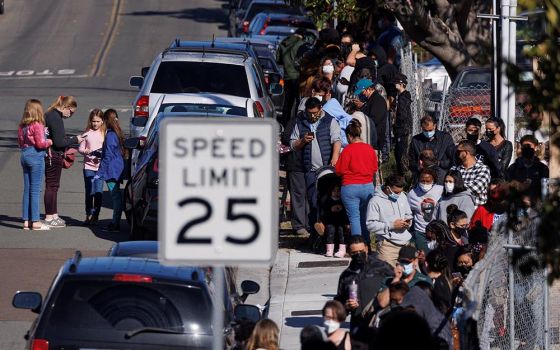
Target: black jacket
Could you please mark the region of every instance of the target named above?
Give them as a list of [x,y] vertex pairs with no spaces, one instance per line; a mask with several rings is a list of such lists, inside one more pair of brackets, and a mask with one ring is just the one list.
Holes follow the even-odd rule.
[[386,91],[388,95],[393,97],[397,96],[397,91],[393,82],[394,78],[399,72],[395,65],[387,62],[387,56],[385,51],[382,46],[376,45],[371,50],[376,57],[377,63],[377,82],[384,86]]
[[52,150],[60,153],[65,151],[67,147],[74,144],[78,144],[78,140],[76,136],[66,136],[65,129],[62,114],[58,110],[54,109],[45,113],[45,125],[47,129],[48,137],[50,139],[53,141]]
[[422,133],[416,135],[412,138],[412,142],[409,151],[409,165],[410,169],[413,173],[417,173],[419,171],[418,166],[420,154],[423,150],[429,149],[433,151],[435,156],[438,160],[440,168],[447,172],[454,164],[454,160],[456,147],[454,143],[451,135],[447,132],[436,130],[434,137],[429,139]]
[[407,136],[412,134],[412,116],[411,107],[412,101],[411,97],[410,92],[406,90],[399,94],[398,93],[397,101],[397,105],[395,122],[394,133],[395,138]]
[[495,148],[489,143],[483,140],[481,140],[476,146],[476,158],[482,162],[489,167],[491,174],[491,178],[501,178],[504,176],[501,169],[501,165],[499,161],[498,154]]
[[541,179],[549,177],[549,168],[535,157],[531,160],[528,161],[522,157],[520,157],[507,169],[506,180],[509,181],[515,180],[521,182],[529,182],[532,196],[540,196],[541,192]]
[[384,144],[385,140],[385,134],[388,127],[388,115],[387,104],[385,100],[378,92],[374,92],[370,97],[366,103],[362,106],[361,111],[372,120],[375,125],[377,136],[377,149],[383,149]]
[[387,277],[394,277],[394,272],[393,267],[387,263],[377,258],[376,254],[370,254],[364,269],[358,271],[352,270],[352,264],[340,274],[338,285],[337,294],[334,299],[339,301],[344,305],[348,299],[348,293],[350,284],[355,280],[358,287],[358,299],[359,307],[351,312],[351,324],[352,328],[362,325],[363,319],[361,315],[363,309],[372,299],[376,297],[378,292],[381,288]]
[[500,164],[500,169],[503,175],[505,176],[505,174],[509,165],[510,164],[513,153],[513,143],[507,140],[503,140],[503,142],[495,148],[497,152],[498,156],[498,160]]

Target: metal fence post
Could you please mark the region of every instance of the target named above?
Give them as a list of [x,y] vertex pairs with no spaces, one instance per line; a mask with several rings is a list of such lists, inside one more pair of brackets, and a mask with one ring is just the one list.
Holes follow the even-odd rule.
[[544,307],[544,350],[548,350],[550,347],[550,334],[549,329],[550,331],[549,316],[549,287],[547,279],[548,277],[548,268],[546,265],[544,268],[544,295],[543,299]]
[[[515,286],[514,281],[514,269],[512,263],[512,258],[513,252],[511,248],[507,248],[508,250],[508,266],[509,292],[508,290],[509,298],[509,321],[508,330],[509,336],[510,350],[514,350],[515,340],[515,329],[514,290]],[[508,229],[508,244],[513,244],[513,231],[510,229]]]

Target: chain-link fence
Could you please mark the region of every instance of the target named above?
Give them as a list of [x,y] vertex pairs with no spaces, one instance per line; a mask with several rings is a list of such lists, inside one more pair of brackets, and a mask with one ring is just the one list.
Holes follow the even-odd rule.
[[423,105],[419,102],[423,101],[423,96],[422,98],[423,91],[419,82],[416,59],[412,49],[412,43],[405,38],[403,40],[403,46],[401,49],[401,64],[400,69],[402,74],[406,76],[408,81],[407,90],[410,92],[412,100],[411,110],[412,116],[412,134],[415,135],[420,132],[420,120],[423,115]]
[[[531,220],[527,219],[519,231],[508,231],[505,225],[493,231],[485,257],[475,265],[464,284],[466,291],[466,303],[473,313],[473,317],[477,322],[477,332],[481,349],[506,349],[510,350],[521,349],[559,349],[557,334],[558,326],[549,322],[557,319],[560,309],[556,304],[548,304],[549,289],[546,279],[546,270],[537,269],[528,274],[520,272],[519,266],[535,256],[536,235],[538,224],[538,217]],[[511,256],[522,249],[525,250],[525,255],[515,265],[511,263]]]

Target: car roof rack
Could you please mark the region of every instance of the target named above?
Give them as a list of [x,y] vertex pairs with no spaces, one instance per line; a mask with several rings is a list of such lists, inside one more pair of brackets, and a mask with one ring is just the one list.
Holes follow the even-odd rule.
[[72,259],[69,267],[69,271],[72,273],[76,272],[78,264],[80,263],[82,256],[82,255],[81,251],[77,250],[74,255]]
[[212,47],[205,44],[199,47],[193,46],[182,46],[172,47],[165,49],[162,53],[162,58],[164,58],[166,54],[177,52],[181,52],[190,53],[188,52],[197,53],[203,53],[203,57],[207,53],[226,54],[231,55],[242,56],[245,60],[250,57],[248,52],[233,49]]

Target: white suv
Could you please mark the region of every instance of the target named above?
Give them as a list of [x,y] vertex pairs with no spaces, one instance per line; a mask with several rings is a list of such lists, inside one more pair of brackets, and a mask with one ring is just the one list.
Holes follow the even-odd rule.
[[130,125],[130,135],[134,137],[139,136],[146,124],[160,97],[165,94],[201,93],[231,95],[255,100],[255,106],[261,117],[270,118],[275,118],[274,105],[270,95],[283,94],[283,87],[279,84],[270,84],[267,92],[264,75],[249,45],[228,43],[186,42],[177,41],[170,47],[157,56],[148,70],[145,78],[138,76],[131,77],[130,86],[142,87],[133,104],[133,113]]

